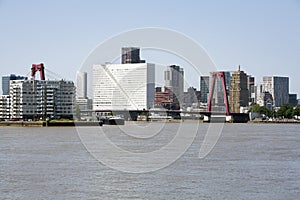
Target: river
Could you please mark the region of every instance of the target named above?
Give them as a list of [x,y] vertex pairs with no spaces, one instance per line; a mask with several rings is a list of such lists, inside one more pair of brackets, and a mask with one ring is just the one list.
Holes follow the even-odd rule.
[[[179,123],[151,123],[151,127],[148,123],[128,123],[120,128],[116,126],[90,127],[53,127],[48,128],[26,127],[0,127],[0,199],[298,199],[300,195],[300,133],[299,125],[287,124],[225,124],[216,144],[206,157],[199,159],[199,151],[208,129],[208,124],[200,124],[194,137],[191,145],[173,162],[163,165],[159,169],[155,169],[153,163],[163,164],[168,161],[167,157],[175,156],[170,152],[157,156],[156,161],[149,157],[148,163],[140,165],[139,169],[149,171],[142,173],[126,172],[130,163],[121,163],[124,158],[120,157],[120,165],[117,160],[104,161],[105,156],[112,157],[117,156],[109,149],[103,150],[100,158],[91,153],[93,151],[83,141],[84,137],[81,133],[99,134],[104,131],[108,139],[127,152],[143,153],[152,152],[163,148],[166,144],[170,144],[177,135],[180,125]],[[187,122],[182,130],[188,135],[194,131],[192,123]],[[147,132],[156,131],[155,135],[148,138]],[[123,165],[123,169],[117,169],[113,167]],[[129,132],[136,135],[129,135],[125,132]],[[101,148],[106,148],[103,143]],[[178,146],[174,150],[182,148]],[[134,167],[137,163],[131,163]]]

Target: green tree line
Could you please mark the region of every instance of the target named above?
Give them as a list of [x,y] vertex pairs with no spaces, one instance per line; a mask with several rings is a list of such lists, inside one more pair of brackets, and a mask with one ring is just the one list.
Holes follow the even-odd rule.
[[260,114],[264,114],[266,116],[270,117],[274,117],[278,118],[279,117],[286,118],[290,119],[294,117],[292,116],[300,116],[300,106],[297,106],[295,109],[291,106],[289,104],[285,104],[280,107],[277,111],[277,112],[273,110],[268,109],[267,107],[258,105],[259,104],[254,104],[249,110],[249,112],[255,112]]

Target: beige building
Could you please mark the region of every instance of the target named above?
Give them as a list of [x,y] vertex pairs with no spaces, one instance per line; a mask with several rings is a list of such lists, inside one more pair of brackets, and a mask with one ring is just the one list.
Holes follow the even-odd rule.
[[229,98],[230,112],[235,113],[239,113],[241,107],[245,107],[248,106],[249,99],[248,82],[247,78],[247,74],[240,70],[240,66],[239,65],[238,71],[232,73],[231,82],[230,93]]

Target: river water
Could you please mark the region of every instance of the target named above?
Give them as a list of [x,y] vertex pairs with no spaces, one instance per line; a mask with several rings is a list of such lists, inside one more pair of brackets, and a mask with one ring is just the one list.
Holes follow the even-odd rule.
[[[98,133],[100,129],[106,133],[108,138],[120,148],[133,152],[139,153],[152,152],[171,142],[180,128],[178,123],[167,123],[138,124],[128,123],[120,129],[116,126],[90,127],[70,128],[72,127],[42,128],[28,127],[24,128],[14,127],[0,127],[0,199],[299,199],[300,195],[300,133],[299,125],[273,124],[225,124],[219,139],[210,153],[205,158],[199,159],[199,150],[205,137],[208,124],[199,124],[199,129],[192,143],[177,160],[168,165],[146,173],[133,173],[115,169],[89,152],[87,147],[83,144],[81,132]],[[148,140],[143,135],[146,131],[160,130]],[[185,123],[184,130],[187,135],[192,131],[193,123]],[[165,154],[166,159],[161,155],[157,157],[156,163],[164,162],[169,155]],[[126,135],[126,131],[137,130],[142,127],[142,131],[135,131],[133,136]],[[112,157],[111,151],[107,149],[106,154]],[[148,160],[150,167],[154,160]]]

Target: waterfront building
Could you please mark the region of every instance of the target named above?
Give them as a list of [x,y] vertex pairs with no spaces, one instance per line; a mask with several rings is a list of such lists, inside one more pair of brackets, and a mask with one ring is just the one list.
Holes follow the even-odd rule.
[[2,94],[5,95],[9,95],[10,81],[11,80],[27,80],[27,77],[13,74],[11,74],[7,76],[2,76]]
[[10,105],[10,100],[9,95],[1,95],[0,98],[0,121],[5,120],[9,120],[10,116],[10,111],[9,113]]
[[103,64],[93,65],[93,110],[140,110],[149,109],[154,107],[155,87],[155,65],[148,63],[136,63],[132,64]]
[[62,81],[50,80],[14,80],[10,82],[10,119],[21,120],[47,118],[65,118],[72,119],[74,113],[75,87],[73,81],[68,81],[60,80]]
[[184,69],[179,67],[181,66],[171,65],[166,68],[168,69],[164,71],[164,77],[165,87],[169,88],[172,92],[174,95],[173,99],[175,100],[173,101],[179,105],[175,107],[181,108],[180,107],[180,103],[181,105],[183,103],[184,85]]
[[239,113],[241,107],[246,107],[248,106],[249,98],[248,83],[248,79],[247,74],[240,70],[240,66],[239,65],[238,71],[232,73],[231,79],[230,94],[229,98],[230,112],[235,113]]
[[210,88],[208,87],[210,86],[209,81],[209,76],[200,76],[200,102],[202,103],[206,103],[208,102],[209,92]]
[[268,92],[272,95],[273,99],[273,106],[275,107],[279,107],[283,105],[284,104],[288,104],[289,102],[289,79],[288,77],[268,76],[264,76],[263,79],[262,88],[263,92]]

